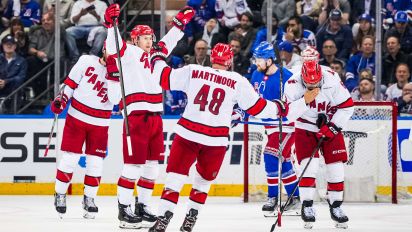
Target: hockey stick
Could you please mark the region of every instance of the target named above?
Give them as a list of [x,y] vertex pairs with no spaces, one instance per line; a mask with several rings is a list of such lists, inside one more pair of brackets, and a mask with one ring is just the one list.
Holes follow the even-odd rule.
[[[45,151],[44,156],[45,157],[47,157],[51,142],[52,137],[54,132],[54,128],[58,119],[58,114],[54,114],[54,119],[52,125],[51,130],[49,134],[48,140]],[[59,95],[62,96],[64,91],[65,85],[64,83],[59,91]]]
[[[282,215],[286,206],[287,205],[288,205],[293,196],[293,195],[296,191],[303,176],[316,153],[320,148],[321,145],[324,140],[325,137],[321,137],[318,142],[316,147],[315,148],[312,152],[308,162],[305,166],[303,170],[298,179],[297,183],[292,192],[288,197],[283,207],[279,204],[278,206],[278,210],[280,207],[280,211],[281,215]],[[273,232],[275,229],[277,224],[281,225],[280,224],[279,221],[279,217],[278,217],[275,222],[272,226],[270,230],[270,232]]]
[[[282,139],[283,141],[282,134],[282,125],[283,117],[279,117],[278,125],[279,129],[279,138],[278,159],[278,204],[280,207],[281,203],[282,181],[282,164],[283,158],[282,156],[283,152]],[[283,96],[283,63],[281,59],[278,47],[276,43],[276,42],[272,45],[274,45],[275,56],[279,63],[279,88],[280,100],[282,100]],[[281,226],[281,219],[282,213],[279,206],[278,209],[278,214],[277,221],[279,225],[280,228]]]
[[[119,76],[121,89],[123,108],[125,122],[126,140],[126,142],[129,156],[132,156],[131,140],[130,135],[127,107],[126,103],[125,94],[124,81],[122,67],[120,52],[118,35],[118,31],[117,18],[113,18],[113,25],[115,37],[116,49],[117,58],[119,69]],[[109,0],[110,5],[111,4],[115,3],[114,2],[113,0]]]

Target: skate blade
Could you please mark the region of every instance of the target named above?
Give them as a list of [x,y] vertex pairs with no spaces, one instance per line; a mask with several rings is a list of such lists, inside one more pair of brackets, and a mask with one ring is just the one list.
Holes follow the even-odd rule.
[[312,229],[313,227],[313,222],[305,222],[304,224],[304,228],[307,229]]
[[335,227],[341,229],[347,229],[348,227],[347,223],[346,222],[342,223],[335,222]]
[[277,211],[263,211],[264,218],[265,217],[277,217]]
[[119,227],[125,229],[138,229],[142,228],[142,224],[141,222],[137,223],[130,223],[122,221],[120,221]]
[[287,210],[289,211],[284,211],[282,215],[283,216],[301,216],[301,212],[300,211],[292,210]]
[[58,213],[58,217],[59,219],[63,219],[64,215],[64,213]]
[[141,228],[148,228],[152,227],[155,223],[157,221],[152,222],[146,221],[143,220],[141,224]]
[[95,219],[96,213],[94,212],[89,212],[85,210],[84,209],[83,216],[85,219]]

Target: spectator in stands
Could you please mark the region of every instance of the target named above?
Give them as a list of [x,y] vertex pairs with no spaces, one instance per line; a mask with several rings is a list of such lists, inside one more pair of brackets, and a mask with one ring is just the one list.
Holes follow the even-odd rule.
[[21,85],[24,81],[26,79],[27,63],[25,59],[16,53],[17,44],[15,39],[11,34],[5,36],[1,41],[3,53],[0,54],[0,97],[5,97]]
[[352,0],[351,3],[350,22],[351,25],[355,24],[357,22],[361,15],[366,14],[371,16],[375,16],[376,14],[376,1],[370,0]]
[[[296,5],[295,0],[271,0],[273,1],[272,8],[273,14],[275,14],[280,21],[278,21],[278,25],[282,26],[286,25],[290,17],[294,15],[295,13]],[[261,11],[262,18],[264,22],[266,21],[267,13],[267,4],[268,0],[264,0]]]
[[288,21],[287,27],[283,37],[283,41],[289,41],[293,46],[298,47],[301,51],[306,50],[307,46],[311,46],[316,48],[316,39],[314,33],[308,30],[304,29],[303,28],[302,20],[297,16],[291,16]]
[[376,100],[374,95],[375,89],[375,83],[372,79],[368,78],[364,78],[360,80],[359,85],[359,90],[351,93],[352,99],[355,101],[374,101]]
[[232,40],[235,36],[241,38],[241,49],[240,54],[241,52],[242,56],[248,57],[250,53],[252,45],[256,36],[256,32],[257,32],[255,28],[253,28],[253,16],[250,12],[246,12],[241,15],[240,20],[240,24],[236,27],[234,31],[229,34],[228,41]]
[[349,18],[351,10],[351,8],[350,4],[348,0],[323,0],[323,4],[322,11],[319,16],[319,25],[321,25],[327,22],[328,16],[330,19],[331,12],[334,10],[339,10],[341,13],[342,20],[342,24],[349,24]]
[[398,11],[395,16],[395,23],[394,27],[386,31],[384,38],[385,38],[384,41],[388,41],[386,40],[391,36],[395,36],[399,38],[401,46],[401,50],[408,54],[412,53],[412,30],[411,25],[408,24],[408,16],[406,12],[402,11]]
[[[214,18],[208,20],[204,27],[204,28],[203,32],[196,34],[194,38],[194,41],[198,41],[200,39],[206,41],[207,45],[207,54],[210,54],[211,49],[218,43],[224,43],[227,41],[225,35],[219,32],[219,26],[218,21]],[[194,44],[192,41],[192,45],[190,51],[193,51]]]
[[323,0],[297,0],[296,3],[296,12],[298,16],[302,19],[303,28],[307,29],[313,32],[316,31],[316,30],[318,23],[319,14],[321,13],[322,4]]
[[186,64],[197,64],[199,65],[211,67],[210,57],[207,53],[207,51],[208,45],[206,41],[202,39],[198,39],[200,40],[196,41],[194,49],[194,56],[191,56],[186,59]]
[[223,32],[226,36],[227,35],[240,23],[239,18],[240,20],[240,15],[246,12],[250,12],[251,14],[251,11],[248,6],[246,0],[216,0],[215,8],[218,19],[222,27]]
[[352,31],[354,39],[354,41],[352,49],[352,54],[356,54],[359,50],[361,45],[362,38],[367,35],[373,36],[374,38],[375,34],[375,30],[373,26],[372,25],[372,20],[371,16],[366,14],[362,14],[359,19],[359,23],[357,23],[352,27]]
[[79,0],[74,3],[71,13],[70,18],[74,25],[66,29],[67,36],[68,50],[72,52],[71,59],[74,63],[80,54],[75,40],[84,39],[91,43],[91,49],[89,53],[93,55],[99,56],[101,52],[104,42],[106,38],[107,32],[106,28],[101,25],[104,20],[104,14],[107,7],[106,3],[100,0]]
[[292,70],[298,68],[302,65],[302,60],[301,56],[293,52],[293,45],[288,41],[284,41],[280,43],[279,46],[280,57],[283,63],[284,67],[285,67],[290,70]]
[[325,26],[321,27],[316,35],[317,47],[319,49],[321,48],[325,40],[330,39],[334,39],[337,49],[337,53],[336,57],[346,61],[349,57],[351,50],[353,41],[353,37],[351,29],[346,25],[342,21],[342,14],[340,10],[335,9],[330,12],[328,22]]
[[[40,23],[41,13],[41,8],[38,2],[37,2],[33,0],[20,0],[20,8],[18,16],[22,22],[25,28],[26,27],[27,28]],[[13,10],[14,1],[12,0],[8,0],[7,7],[3,15],[3,20],[8,26],[8,22],[14,17],[15,17]]]
[[410,82],[410,70],[407,64],[403,63],[401,63],[397,65],[396,70],[396,78],[397,82],[388,87],[386,91],[386,99],[390,101],[394,100],[402,95],[402,90],[405,85]]
[[404,53],[401,49],[400,43],[399,42],[399,38],[395,36],[389,36],[386,41],[386,51],[387,51],[383,58],[382,76],[381,83],[385,85],[388,85],[389,83],[393,83],[396,81],[395,78],[395,69],[399,63],[406,63],[411,71],[412,67],[412,59],[411,55],[407,54]]
[[350,92],[355,88],[359,81],[359,74],[361,70],[366,68],[371,70],[374,74],[375,66],[375,58],[374,45],[375,41],[373,36],[365,36],[362,41],[361,50],[358,54],[352,56],[348,62],[346,66],[346,78],[345,85]]
[[328,39],[324,41],[322,48],[322,52],[323,58],[320,59],[319,64],[326,66],[331,66],[331,65],[334,61],[338,61],[342,63],[343,64],[343,68],[345,68],[345,62],[341,59],[336,58],[336,56],[337,50],[336,45],[333,39]]
[[397,99],[398,109],[398,113],[401,114],[412,114],[412,83],[408,83],[403,87],[402,92],[402,96]]
[[248,68],[250,65],[249,59],[242,54],[241,51],[241,38],[237,36],[235,36],[229,41],[229,45],[231,46],[233,53],[234,57],[233,58],[233,67],[234,71],[238,72],[239,74],[243,75],[247,74]]
[[0,40],[4,38],[6,35],[10,34],[15,38],[16,42],[16,47],[17,45],[16,51],[20,56],[25,57],[27,56],[29,40],[28,35],[29,34],[24,31],[24,26],[22,22],[17,18],[13,18],[10,22],[10,27],[6,30],[0,35]]
[[[282,38],[284,33],[283,28],[278,26],[278,19],[275,13],[273,11],[272,16],[272,38],[271,43],[275,43],[278,44],[282,42]],[[253,52],[260,43],[267,40],[267,26],[263,26],[258,29],[258,30],[256,34],[256,37],[252,45],[249,56],[251,56]],[[263,20],[266,24],[266,18],[263,18]]]
[[[55,35],[54,31],[55,27],[54,14],[50,12],[48,12],[42,15],[42,26],[34,29],[29,35],[29,49],[28,54],[32,56],[27,57],[28,67],[28,76],[31,77],[38,73],[42,69],[48,64],[54,60],[55,54],[54,44],[55,42]],[[37,78],[35,83],[33,84],[33,88],[36,94],[38,94],[45,90],[47,86],[46,78],[47,74],[43,73],[40,78]],[[61,45],[60,50],[60,57],[64,58],[65,54],[64,43],[66,34],[64,30],[61,31],[60,41]]]
[[195,15],[188,25],[186,25],[185,30],[185,35],[190,38],[193,38],[194,35],[200,32],[202,32],[207,21],[212,18],[216,18],[216,9],[215,11],[216,0],[187,0],[187,5],[190,6],[196,11]]
[[[70,17],[73,5],[74,5],[74,1],[72,0],[59,0],[60,2],[60,24],[63,28],[61,29],[65,29],[73,25],[72,24]],[[56,0],[45,0],[43,7],[43,12],[47,12],[50,11],[54,13],[55,13],[55,6]]]
[[334,60],[330,65],[330,67],[333,71],[337,72],[343,84],[346,80],[345,71],[344,67],[344,63],[343,62],[338,60]]

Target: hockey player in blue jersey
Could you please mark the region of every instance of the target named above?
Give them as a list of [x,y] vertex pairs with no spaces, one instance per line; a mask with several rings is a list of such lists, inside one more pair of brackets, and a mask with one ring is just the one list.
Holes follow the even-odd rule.
[[[276,58],[275,55],[273,45],[265,41],[260,43],[258,47],[254,51],[253,56],[257,69],[252,75],[251,82],[255,89],[262,98],[269,100],[282,99],[280,95],[280,70],[275,63]],[[277,207],[278,187],[278,170],[279,132],[279,128],[274,126],[265,126],[266,132],[268,136],[268,141],[264,150],[264,156],[265,170],[267,175],[268,191],[268,199],[267,204],[263,205],[262,210],[265,216],[269,216],[273,215]],[[293,124],[288,123],[286,118],[283,119],[282,142],[283,147],[282,158],[282,182],[289,196],[297,184],[297,178],[291,160],[291,149],[294,143],[294,128]],[[298,188],[290,202],[286,207],[284,211],[293,211],[299,204],[299,191]],[[283,68],[283,87],[292,74],[288,69]],[[273,120],[271,124],[276,124]]]

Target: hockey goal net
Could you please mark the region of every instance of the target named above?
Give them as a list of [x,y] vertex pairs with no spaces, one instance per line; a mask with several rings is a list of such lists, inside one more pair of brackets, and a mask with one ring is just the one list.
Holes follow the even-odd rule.
[[[400,166],[397,141],[397,108],[395,104],[390,102],[356,102],[354,113],[343,132],[348,155],[348,161],[345,166],[345,190],[344,195],[345,201],[380,202],[390,202],[397,203],[398,199],[408,198],[410,195],[405,182],[402,177]],[[266,175],[264,169],[263,152],[267,139],[264,129],[262,125],[246,124],[244,126],[244,197],[244,201],[262,201],[266,199]],[[318,199],[324,199],[326,195],[325,165],[321,157],[321,166],[318,173],[317,181]],[[297,175],[300,176],[298,164],[294,161]],[[252,122],[257,120],[250,119]]]

